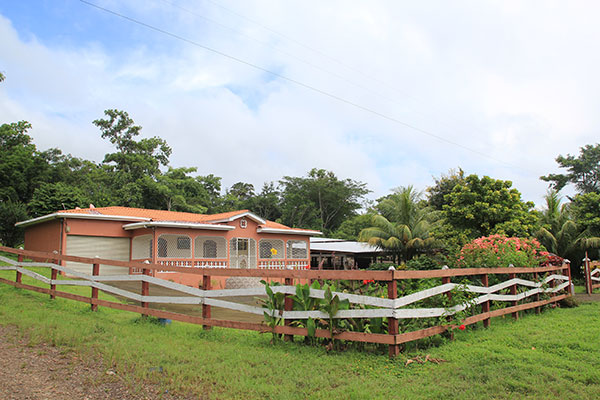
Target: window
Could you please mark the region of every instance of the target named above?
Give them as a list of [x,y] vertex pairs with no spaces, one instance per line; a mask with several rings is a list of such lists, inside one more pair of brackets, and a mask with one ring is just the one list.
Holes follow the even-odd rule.
[[161,234],[157,241],[158,248],[157,257],[170,258],[188,259],[192,258],[191,249],[191,241],[190,236],[169,234]]
[[158,257],[167,257],[167,241],[165,238],[159,237],[157,242],[158,252]]
[[284,244],[283,240],[277,239],[259,239],[259,259],[284,259]]
[[213,240],[206,240],[203,245],[203,258],[217,258],[217,243]]
[[194,240],[194,258],[199,259],[227,259],[227,241],[224,237],[210,236],[197,236]]
[[190,238],[188,237],[178,237],[177,240],[177,249],[180,250],[190,250],[191,242]]
[[287,259],[308,259],[308,247],[306,241],[294,240],[287,240]]

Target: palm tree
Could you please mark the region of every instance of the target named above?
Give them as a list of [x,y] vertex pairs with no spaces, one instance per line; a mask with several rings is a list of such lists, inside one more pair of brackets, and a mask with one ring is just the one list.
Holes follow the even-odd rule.
[[542,212],[542,226],[535,235],[543,246],[550,252],[564,258],[569,258],[578,259],[578,252],[600,247],[600,238],[592,236],[589,231],[580,229],[576,223],[571,217],[568,204],[561,204],[562,198],[555,189],[550,189],[545,197],[546,203],[546,208]]
[[394,254],[397,262],[401,260],[406,261],[413,257],[417,251],[431,248],[437,244],[436,240],[429,235],[432,225],[432,217],[435,213],[420,205],[421,193],[414,190],[412,186],[396,188],[394,193],[381,199],[377,207],[381,214],[372,217],[372,226],[362,230],[359,235],[359,240],[389,251]]

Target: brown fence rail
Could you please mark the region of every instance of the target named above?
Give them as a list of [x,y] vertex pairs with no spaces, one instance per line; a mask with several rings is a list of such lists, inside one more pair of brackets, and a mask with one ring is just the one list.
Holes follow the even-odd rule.
[[586,256],[584,259],[584,263],[583,267],[584,271],[586,288],[586,294],[592,294],[595,289],[600,288],[600,261],[592,261],[588,258],[586,252]]
[[[19,256],[17,261],[4,257],[0,257],[9,266],[0,266],[0,270],[16,270],[15,282],[1,277],[0,282],[20,288],[87,303],[95,310],[100,306],[139,313],[146,315],[202,325],[207,329],[214,326],[283,334],[287,340],[295,336],[309,336],[309,331],[302,322],[312,318],[320,321],[345,320],[386,319],[388,332],[376,333],[346,330],[315,329],[314,337],[389,345],[389,356],[397,356],[401,344],[442,333],[457,326],[473,324],[482,321],[487,328],[491,318],[511,313],[517,319],[520,311],[534,309],[539,313],[541,307],[558,302],[568,296],[572,289],[569,265],[528,268],[473,268],[418,271],[392,270],[386,271],[280,270],[179,267],[167,267],[163,265],[70,256],[0,247],[1,251]],[[298,288],[293,285],[294,280],[302,282],[326,281],[344,282],[356,292],[334,291],[333,295],[349,304],[349,308],[339,310],[333,315],[327,314],[323,308],[295,309],[292,299]],[[248,277],[283,280],[285,285],[269,286],[273,292],[283,294],[285,301],[280,309],[270,309],[234,302],[229,299],[241,296],[266,296],[265,287],[211,290],[211,277]],[[211,306],[263,316],[277,317],[280,321],[272,327],[264,323],[235,321],[211,318]],[[151,276],[152,270],[171,271],[202,276],[203,287],[195,288]],[[202,316],[150,308],[151,304],[202,305]],[[92,289],[89,297],[56,290],[56,285],[86,286]],[[99,290],[128,299],[140,305],[128,304],[98,299]],[[90,264],[90,275],[60,265],[67,261]],[[100,275],[100,265],[124,267],[122,275]],[[429,326],[408,332],[403,321],[430,321]],[[151,296],[149,290],[151,284],[178,294],[165,296]],[[327,292],[314,287],[309,290],[309,298],[325,301]],[[133,291],[115,286],[115,282],[140,282],[139,291]],[[46,288],[21,283],[23,274],[50,286]],[[50,279],[29,269],[31,267],[45,267],[51,269]],[[132,269],[142,269],[142,274],[128,274]],[[59,272],[72,279],[56,279]],[[414,285],[426,281],[425,286]],[[292,321],[301,326],[291,326]],[[25,262],[25,258],[36,261]]]

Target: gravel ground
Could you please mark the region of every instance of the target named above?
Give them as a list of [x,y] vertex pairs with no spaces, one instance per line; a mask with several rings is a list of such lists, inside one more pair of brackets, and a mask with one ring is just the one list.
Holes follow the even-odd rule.
[[104,399],[176,399],[183,398],[159,392],[158,388],[151,385],[136,385],[142,388],[135,390],[111,369],[106,369],[102,361],[98,359],[83,359],[79,354],[46,344],[30,345],[28,340],[18,336],[16,328],[0,326],[0,400],[26,400],[85,399],[89,400]]

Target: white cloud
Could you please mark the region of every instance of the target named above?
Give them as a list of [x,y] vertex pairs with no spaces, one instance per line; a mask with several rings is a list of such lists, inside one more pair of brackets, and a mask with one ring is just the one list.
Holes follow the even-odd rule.
[[[352,2],[258,1],[224,4],[247,19],[209,3],[176,3],[206,19],[161,2],[107,2],[102,3],[182,36],[351,101],[474,150],[469,151],[343,103],[206,50],[136,27],[134,42],[123,36],[119,51],[89,31],[66,47],[47,38],[18,34],[8,18],[0,16],[0,67],[8,77],[0,87],[0,122],[28,119],[35,126],[31,133],[40,148],[56,146],[75,155],[100,161],[110,149],[91,122],[107,108],[125,109],[143,129],[143,135],[163,137],[173,148],[172,165],[198,167],[199,173],[221,175],[226,186],[242,180],[256,185],[288,175],[301,175],[314,167],[331,169],[341,176],[366,181],[377,198],[395,187],[413,184],[421,190],[448,169],[462,166],[466,172],[512,180],[525,197],[539,203],[547,185],[537,177],[556,170],[555,158],[596,140],[600,55],[593,51],[600,30],[592,16],[594,3],[509,3],[503,2],[425,3]],[[90,8],[88,18],[112,19]],[[122,29],[124,22],[115,20],[114,30]]]

